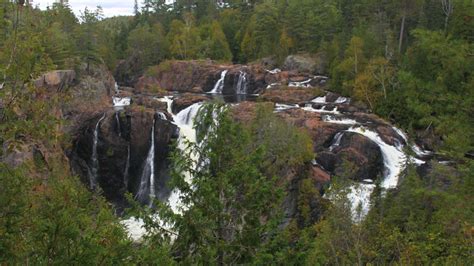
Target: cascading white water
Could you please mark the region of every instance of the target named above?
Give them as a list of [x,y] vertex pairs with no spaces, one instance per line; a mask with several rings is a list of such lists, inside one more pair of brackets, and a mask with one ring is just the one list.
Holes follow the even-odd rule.
[[392,146],[384,142],[381,138],[377,133],[366,128],[361,126],[362,127],[352,127],[346,131],[360,134],[366,137],[374,142],[380,147],[382,154],[385,168],[384,173],[384,178],[380,186],[385,189],[390,189],[394,188],[398,185],[399,177],[401,173],[405,167],[407,161],[407,157],[403,151],[403,146]]
[[167,105],[167,111],[169,114],[173,114],[172,109],[173,97],[171,96],[166,96],[162,98],[157,98],[157,100],[161,102],[165,102]]
[[[355,222],[360,222],[367,215],[370,208],[370,198],[376,186],[373,184],[356,183],[351,186],[347,197],[351,204],[352,217]],[[360,210],[358,209],[360,205]]]
[[[326,113],[323,117],[323,121],[328,123],[354,125],[349,129],[335,135],[332,145],[328,149],[332,151],[337,145],[340,145],[340,140],[344,132],[352,132],[360,134],[375,142],[379,146],[382,153],[384,164],[384,176],[381,185],[385,190],[395,188],[398,184],[400,176],[406,165],[409,160],[419,165],[425,162],[415,158],[408,158],[403,150],[404,146],[401,142],[393,146],[386,143],[382,140],[378,133],[362,126],[360,123],[353,119],[347,118],[337,110],[337,107],[331,111],[326,110],[326,106],[323,104],[328,104],[326,96],[314,98],[311,102],[324,105],[321,109],[314,109],[311,103],[300,109],[310,112]],[[354,182],[350,187],[348,198],[351,203],[353,216],[354,221],[360,221],[368,213],[370,206],[370,197],[376,185],[369,183],[358,183]],[[430,152],[422,151],[415,145],[412,145],[412,148],[418,156],[426,156]],[[395,127],[392,128],[403,139],[405,143],[409,143],[407,137],[402,131]],[[333,103],[340,104],[345,104],[350,102],[350,98],[340,97]],[[360,213],[356,211],[358,206],[362,207]],[[282,108],[276,108],[275,111],[280,111]],[[328,195],[329,199],[332,196]]]
[[212,90],[208,93],[217,94],[221,94],[223,90],[224,86],[225,77],[228,71],[229,70],[225,70],[221,72],[221,76],[219,80],[218,80],[214,86],[213,90]]
[[338,97],[334,103],[339,104],[348,103],[349,99],[350,98],[342,97]]
[[114,107],[120,107],[129,106],[131,103],[131,98],[129,97],[119,98],[121,97],[112,97]]
[[93,138],[92,157],[91,156],[92,162],[92,167],[90,179],[90,187],[91,189],[95,189],[97,185],[98,175],[99,163],[98,158],[97,149],[99,134],[99,130],[101,122],[105,119],[106,115],[105,112],[101,118],[100,118],[95,127]]
[[312,100],[313,103],[326,103],[326,96],[322,96],[324,97],[318,97]]
[[288,86],[290,87],[294,87],[305,88],[311,87],[311,86],[310,82],[311,84],[312,79],[310,79],[300,82],[289,82]]
[[338,132],[335,136],[333,142],[329,148],[329,151],[333,151],[335,148],[339,146],[342,138],[344,134],[344,132]]
[[[196,142],[196,131],[194,128],[194,120],[199,111],[202,106],[202,103],[196,103],[178,113],[174,118],[176,124],[180,129],[180,135],[178,141],[178,148],[184,151],[187,147],[186,143],[189,141],[193,143]],[[169,198],[168,197],[168,202],[173,212],[177,213],[181,213],[181,209],[187,207],[182,204],[180,197],[181,192],[175,189],[172,192]],[[192,181],[192,177],[190,173],[185,173],[185,181],[189,183]],[[191,153],[191,159],[196,163],[198,159],[194,153]]]
[[151,133],[151,144],[145,163],[140,181],[140,185],[137,193],[135,198],[141,202],[147,202],[151,205],[155,196],[155,191],[154,168],[155,146],[154,130],[155,128],[155,120],[154,118]]
[[276,103],[275,106],[275,112],[279,112],[291,109],[299,108],[299,105],[295,104],[280,104]]
[[325,113],[340,114],[340,113],[337,106],[332,110],[326,110],[326,106],[324,106],[320,109],[316,109],[311,106],[313,105],[308,105],[302,108],[302,109],[309,112]]
[[340,117],[336,117],[332,115],[326,115],[324,116],[323,117],[323,121],[326,122],[336,124],[353,125],[357,124],[358,123],[356,120],[347,118]]
[[127,158],[125,167],[124,172],[124,186],[127,190],[128,189],[129,177],[130,159],[130,145],[129,143],[127,150]]
[[[187,141],[192,142],[196,142],[196,133],[194,127],[194,119],[202,105],[202,103],[196,103],[181,111],[177,115],[173,115],[173,119],[180,130],[180,134],[178,142],[178,148],[182,150],[186,149],[186,145]],[[140,241],[146,233],[143,220],[134,218],[127,219],[120,222],[126,227],[130,237],[136,241]],[[177,214],[181,213],[181,209],[187,207],[182,204],[180,197],[181,191],[174,189],[168,199],[168,203],[172,210]],[[171,110],[172,102],[171,97],[166,97],[157,100],[164,102],[167,102],[169,111],[172,115]],[[154,216],[153,219],[161,224],[165,228],[170,227],[165,223],[161,222],[158,216]],[[185,173],[185,178],[187,182],[191,182],[192,177],[189,173]],[[193,157],[192,160],[197,161],[197,158]]]
[[118,110],[115,114],[115,115],[117,126],[118,135],[121,136],[121,128],[119,116],[119,112]]
[[247,73],[243,71],[240,71],[239,77],[236,89],[236,94],[247,94]]

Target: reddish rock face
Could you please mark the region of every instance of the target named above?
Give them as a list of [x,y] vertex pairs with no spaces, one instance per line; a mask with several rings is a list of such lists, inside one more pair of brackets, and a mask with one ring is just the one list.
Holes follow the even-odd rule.
[[198,95],[189,93],[185,93],[174,99],[172,106],[172,109],[173,113],[177,113],[186,108],[194,104],[195,103],[201,102],[209,100],[209,98],[203,95]]
[[158,100],[151,97],[145,96],[137,96],[132,98],[133,100],[132,104],[135,105],[142,106],[147,108],[158,109],[165,111],[166,111],[167,108],[167,104],[164,102],[158,101]]
[[201,93],[210,92],[216,83],[221,77],[221,73],[227,69],[222,94],[231,94],[242,93],[238,89],[242,79],[245,79],[246,94],[261,94],[269,84],[278,83],[285,85],[291,80],[300,81],[308,80],[309,76],[286,72],[275,73],[273,74],[266,70],[260,64],[248,65],[226,65],[218,64],[212,61],[166,61],[159,65],[149,68],[146,72],[138,81],[135,85],[135,89],[136,93],[152,92],[161,89],[171,91]]
[[[257,104],[255,102],[251,102],[247,101],[248,102],[242,102],[237,105],[232,107],[232,115],[235,120],[241,123],[246,124],[247,124],[252,121],[255,117],[256,112],[257,108]],[[274,104],[270,102],[266,102],[262,103],[258,103],[261,105],[266,107],[264,108],[271,108],[275,105]]]
[[333,124],[322,121],[321,113],[312,112],[308,112],[300,109],[291,109],[277,114],[281,117],[286,121],[298,127],[306,129],[310,135],[312,139],[315,152],[321,151],[326,143],[331,141],[334,135],[340,131],[345,130],[349,127],[346,125]]
[[293,88],[282,86],[281,87],[269,89],[264,92],[261,96],[262,99],[276,103],[291,104],[300,104],[304,105],[304,103],[308,102],[318,96],[324,95],[323,92],[316,89],[298,88]]
[[328,183],[331,179],[331,177],[327,172],[316,166],[312,166],[310,172],[310,177],[319,184],[324,184]]
[[150,68],[145,75],[141,77],[135,87],[137,92],[146,92],[158,88],[170,91],[186,92],[203,93],[212,90],[215,83],[220,77],[220,73],[228,67],[230,66],[214,64],[212,61],[166,61],[159,65]]

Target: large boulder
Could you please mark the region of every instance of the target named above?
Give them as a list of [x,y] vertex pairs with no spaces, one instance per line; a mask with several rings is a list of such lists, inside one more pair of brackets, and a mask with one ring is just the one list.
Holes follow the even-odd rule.
[[297,55],[291,55],[286,58],[283,65],[283,70],[292,71],[296,71],[300,73],[319,74],[324,74],[326,71],[326,60],[324,54],[318,54],[313,56],[308,54],[301,54]]
[[381,174],[383,170],[383,159],[381,151],[378,145],[366,137],[356,133],[344,132],[340,140],[340,144],[334,149],[334,154],[336,155],[336,159],[333,172],[335,175],[361,181],[367,179],[376,180]]

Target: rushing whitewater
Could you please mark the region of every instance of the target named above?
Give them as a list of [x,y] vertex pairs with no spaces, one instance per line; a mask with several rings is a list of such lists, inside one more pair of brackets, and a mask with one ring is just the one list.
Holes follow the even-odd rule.
[[119,111],[115,112],[115,115],[117,127],[117,132],[120,137],[121,135],[121,126],[119,116]]
[[[310,102],[322,105],[319,109],[314,108],[311,103],[300,109],[310,112],[315,112],[325,114],[321,117],[324,122],[336,124],[349,125],[352,127],[347,130],[338,132],[335,136],[328,150],[332,151],[338,147],[345,132],[351,132],[363,135],[378,145],[382,154],[384,165],[383,179],[381,183],[381,187],[386,190],[395,188],[399,184],[399,179],[408,162],[411,162],[420,165],[426,162],[416,158],[410,158],[404,153],[403,149],[405,145],[400,142],[394,146],[388,144],[382,140],[378,133],[362,125],[354,119],[344,117],[338,110],[337,106],[331,110],[327,110],[326,104],[348,104],[351,98],[339,97],[333,102],[328,102],[326,96],[321,96],[314,99]],[[351,203],[352,212],[354,221],[359,221],[365,217],[370,208],[370,197],[376,185],[372,184],[354,182],[349,188],[348,198]],[[411,148],[418,156],[422,158],[430,155],[430,152],[421,150],[418,146],[412,144]],[[279,112],[298,107],[294,106],[277,104],[275,107],[275,112]],[[404,140],[405,144],[408,144],[408,138],[399,128],[392,127],[395,132]],[[361,209],[359,213],[358,209],[359,205]]]
[[127,159],[124,171],[124,185],[125,189],[128,189],[129,177],[130,159],[130,143],[127,148]]
[[113,101],[114,108],[115,107],[120,107],[129,106],[131,103],[131,98],[129,97],[119,98],[121,97],[112,97]]
[[[187,147],[187,142],[196,142],[196,132],[194,128],[194,120],[200,109],[203,103],[196,103],[178,113],[174,118],[176,124],[180,129],[180,134],[178,142],[178,148],[184,151]],[[172,192],[168,200],[168,202],[173,212],[177,213],[181,213],[181,208],[185,208],[181,202],[180,197],[180,191],[175,189]],[[185,181],[190,183],[192,177],[190,173],[185,173]],[[194,154],[191,154],[192,160],[196,162],[198,160]]]
[[222,94],[223,91],[225,78],[228,71],[229,70],[225,70],[221,72],[221,76],[219,80],[218,80],[214,86],[214,88],[208,93],[217,94]]
[[239,77],[236,89],[236,93],[239,94],[247,94],[247,73],[243,71],[240,71]]
[[310,79],[300,82],[289,82],[288,86],[291,87],[295,87],[306,88],[311,87],[311,86],[310,82],[311,84],[312,79]]
[[330,147],[329,146],[329,151],[333,151],[335,148],[339,147],[341,140],[344,134],[344,132],[338,132],[335,136],[333,141]]
[[407,160],[407,158],[401,146],[397,147],[389,145],[383,141],[377,133],[366,128],[361,126],[362,127],[351,127],[347,132],[354,132],[362,135],[368,138],[377,144],[381,149],[384,161],[385,170],[384,171],[384,179],[381,184],[381,187],[385,189],[390,189],[394,188],[398,185],[399,177],[401,173],[405,167]]
[[155,199],[155,179],[154,172],[155,164],[154,166],[155,150],[155,139],[154,137],[155,121],[154,119],[151,131],[151,143],[150,147],[145,163],[140,181],[139,189],[135,197],[135,199],[143,203],[148,203],[151,207],[154,197]]
[[106,115],[107,114],[102,114],[104,115],[100,118],[95,127],[93,138],[92,157],[91,156],[92,162],[92,166],[90,180],[90,187],[91,189],[95,189],[97,184],[98,176],[99,163],[98,159],[97,148],[99,135],[99,131],[101,122],[105,119]]
[[[173,119],[180,130],[180,134],[178,142],[178,149],[185,150],[187,142],[196,142],[196,132],[194,128],[194,119],[202,105],[202,103],[196,103],[183,110],[176,115],[173,115]],[[126,220],[120,222],[126,227],[130,237],[135,241],[140,241],[146,233],[143,220],[132,217]],[[180,197],[180,191],[175,189],[171,193],[168,199],[168,203],[175,214],[180,214],[182,208],[186,208],[182,203]],[[167,103],[169,112],[171,113],[171,109],[173,100],[169,97],[159,98],[159,101]],[[156,216],[152,218],[163,225],[163,227],[167,228],[170,226],[159,221],[161,220]],[[186,172],[186,181],[191,183],[191,175]],[[193,158],[193,160],[197,160],[197,158]]]

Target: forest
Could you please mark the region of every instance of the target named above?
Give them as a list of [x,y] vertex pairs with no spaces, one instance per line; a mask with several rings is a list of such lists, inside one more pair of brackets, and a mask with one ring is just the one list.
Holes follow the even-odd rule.
[[[96,9],[86,9],[77,18],[67,1],[58,1],[45,10],[35,7],[34,1],[0,0],[0,264],[194,265],[377,265],[420,264],[470,265],[474,263],[474,2],[472,0],[135,0],[134,15],[105,18],[99,1]],[[352,100],[357,109],[352,120],[363,117],[378,130],[386,125],[397,127],[407,134],[392,141],[407,142],[402,151],[406,158],[417,157],[408,144],[412,140],[434,154],[426,169],[408,160],[395,187],[384,188],[379,167],[370,197],[370,211],[363,212],[363,205],[354,209],[350,201],[354,173],[364,175],[371,171],[357,163],[366,159],[346,152],[327,182],[310,177],[316,161],[320,164],[327,152],[315,148],[323,136],[300,129],[309,126],[312,116],[292,111],[276,112],[265,88],[253,103],[225,104],[221,99],[200,104],[192,123],[173,107],[152,107],[151,116],[147,113],[151,101],[145,95],[164,101],[175,88],[164,88],[168,72],[183,71],[177,74],[175,84],[186,84],[178,79],[195,78],[188,65],[198,68],[249,65],[248,77],[240,72],[238,87],[243,79],[247,91],[258,85],[255,66],[286,71],[287,59],[296,56],[317,61],[317,72],[310,76],[327,76],[327,83],[297,90],[284,86],[280,89],[291,95],[309,93],[313,99],[324,90]],[[115,160],[119,148],[127,168],[135,133],[146,147],[144,157],[158,163],[139,163],[129,171],[142,177],[149,166],[149,179],[161,177],[162,164],[166,163],[170,181],[164,185],[178,191],[179,208],[150,191],[156,188],[148,183],[147,192],[154,195],[143,204],[126,178],[125,192],[113,199],[115,183],[99,178],[100,189],[76,170],[84,166],[79,159],[82,149],[102,153],[86,162],[96,179],[105,170],[103,159]],[[114,92],[95,83],[117,82],[118,89],[133,87],[132,105],[123,111],[106,111],[104,99],[110,100]],[[55,90],[37,85],[38,77],[49,83],[45,72],[73,70],[75,82],[70,89],[62,80]],[[146,232],[139,242],[131,238],[122,220],[139,216]],[[212,75],[214,89],[226,90],[226,75],[232,75],[233,68]],[[195,130],[195,141],[174,140],[175,127],[184,132]],[[326,148],[337,151],[348,140],[351,149],[362,149],[356,136]],[[117,123],[120,139],[109,137],[109,123]],[[104,148],[107,140],[117,148]],[[136,117],[137,130],[129,129]],[[388,158],[379,156],[381,166]],[[354,126],[343,132],[356,132]],[[148,86],[150,80],[161,85]]]

